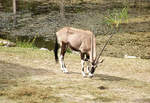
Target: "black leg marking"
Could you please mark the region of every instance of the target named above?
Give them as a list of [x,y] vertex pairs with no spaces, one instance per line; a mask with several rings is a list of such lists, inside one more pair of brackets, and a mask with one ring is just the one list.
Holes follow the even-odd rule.
[[81,60],[82,72],[83,77],[85,77],[86,76],[84,72],[84,62],[85,62],[84,58],[85,54],[83,53],[81,53]]

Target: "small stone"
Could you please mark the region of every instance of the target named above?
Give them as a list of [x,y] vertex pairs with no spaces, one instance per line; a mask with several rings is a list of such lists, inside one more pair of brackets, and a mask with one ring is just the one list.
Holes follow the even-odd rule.
[[100,86],[97,88],[102,90],[107,89],[107,88],[103,86]]

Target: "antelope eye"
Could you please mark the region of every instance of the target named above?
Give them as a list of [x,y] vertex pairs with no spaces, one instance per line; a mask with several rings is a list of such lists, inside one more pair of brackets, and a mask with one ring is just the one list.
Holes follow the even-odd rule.
[[97,68],[97,65],[95,65],[95,68]]
[[95,65],[91,65],[91,67],[96,68],[98,66]]

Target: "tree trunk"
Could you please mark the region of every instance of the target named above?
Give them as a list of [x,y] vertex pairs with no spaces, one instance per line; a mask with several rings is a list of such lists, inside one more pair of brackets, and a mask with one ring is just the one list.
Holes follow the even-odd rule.
[[16,0],[13,0],[13,14],[16,15]]
[[65,15],[64,12],[65,14],[64,6],[64,2],[65,4],[64,0],[60,0],[59,2],[60,10],[60,15],[63,22],[65,22]]
[[13,20],[14,18],[13,24],[16,25],[16,0],[13,0]]

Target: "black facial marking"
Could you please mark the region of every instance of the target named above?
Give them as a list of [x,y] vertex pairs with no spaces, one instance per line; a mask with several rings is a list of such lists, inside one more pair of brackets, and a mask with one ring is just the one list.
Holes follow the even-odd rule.
[[95,68],[93,66],[91,69],[91,74],[93,74],[95,70]]

